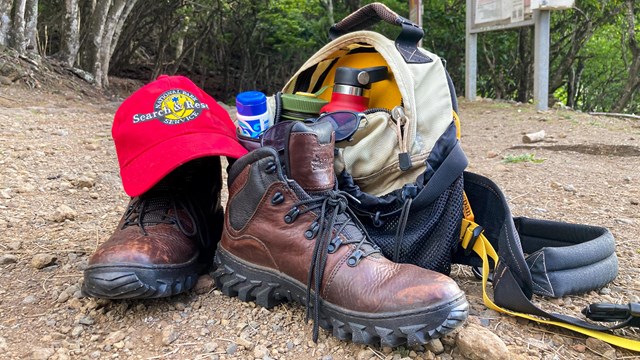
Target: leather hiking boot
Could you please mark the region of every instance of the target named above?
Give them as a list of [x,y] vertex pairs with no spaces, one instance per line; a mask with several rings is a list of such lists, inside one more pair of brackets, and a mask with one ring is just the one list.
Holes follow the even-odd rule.
[[382,256],[349,208],[346,193],[335,190],[333,127],[328,123],[305,124],[297,121],[285,133],[280,153],[268,146],[256,149],[235,162],[229,171],[229,194],[222,237],[215,258],[217,269],[214,273],[217,287],[225,294],[269,308],[288,300],[294,300],[306,306],[307,317],[314,316],[313,339],[317,341],[319,326],[331,331],[337,338],[365,344],[391,346],[424,344],[449,332],[463,323],[468,314],[468,304],[464,294],[450,277],[414,265],[393,263]]
[[195,284],[200,273],[207,272],[213,261],[213,252],[219,239],[222,227],[223,213],[220,203],[220,190],[222,182],[219,157],[208,157],[192,161],[175,170],[142,196],[132,198],[125,213],[111,237],[99,247],[89,259],[88,266],[84,273],[83,292],[89,296],[112,299],[137,299],[167,297],[190,290]]

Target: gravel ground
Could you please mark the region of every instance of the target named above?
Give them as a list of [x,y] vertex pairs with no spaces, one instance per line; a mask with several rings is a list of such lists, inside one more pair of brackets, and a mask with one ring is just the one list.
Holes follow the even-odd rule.
[[[440,359],[556,359],[635,358],[638,354],[610,346],[578,334],[501,315],[482,305],[481,286],[467,267],[455,266],[452,275],[466,292],[471,306],[470,318],[461,329],[424,347],[402,348],[376,348],[339,341],[322,330],[317,345],[311,341],[311,324],[304,321],[304,309],[294,304],[284,304],[269,310],[222,295],[209,276],[201,276],[195,291],[170,298],[150,301],[107,301],[81,297],[82,272],[92,251],[109,237],[129,201],[121,186],[110,130],[111,122],[119,103],[79,89],[25,89],[15,85],[0,87],[0,243],[0,359],[91,359],[114,358],[153,359]],[[562,109],[538,113],[531,106],[484,100],[471,103],[462,101],[463,146],[470,160],[470,170],[488,176],[504,188],[514,215],[592,224],[610,228],[616,238],[621,271],[615,281],[597,292],[558,299],[535,298],[546,309],[577,315],[582,307],[591,302],[640,302],[640,271],[637,265],[640,258],[640,174],[640,124],[637,120],[597,117]],[[541,130],[547,132],[544,143],[522,144],[522,134]],[[505,162],[505,158],[532,153],[543,162]],[[618,333],[639,340],[637,329]]]

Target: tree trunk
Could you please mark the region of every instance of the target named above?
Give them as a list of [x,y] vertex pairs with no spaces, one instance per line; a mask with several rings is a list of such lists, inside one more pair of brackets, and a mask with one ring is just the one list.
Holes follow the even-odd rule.
[[322,5],[326,11],[326,15],[330,25],[331,25],[335,24],[334,15],[334,11],[333,0],[321,0]]
[[38,0],[26,0],[25,19],[25,34],[26,50],[30,52],[37,53],[39,52],[38,46],[37,35],[38,2]]
[[108,74],[110,59],[112,54],[111,50],[113,46],[112,43],[113,41],[117,42],[117,39],[114,40],[114,35],[118,22],[122,15],[127,0],[115,0],[109,11],[105,25],[99,56],[99,69],[95,70],[96,78],[96,85],[99,87],[107,87],[109,83],[108,80]]
[[80,13],[78,0],[65,0],[65,7],[66,11],[63,32],[61,50],[59,57],[61,61],[69,67],[73,66],[77,57],[80,45],[80,39],[79,35],[80,25],[80,19],[79,17]]
[[25,18],[24,18],[26,6],[26,0],[15,0],[14,3],[13,25],[11,29],[10,46],[23,55],[26,49],[25,28]]
[[632,62],[629,67],[629,72],[627,76],[627,80],[618,101],[613,105],[612,110],[614,112],[623,112],[631,100],[634,94],[640,87],[640,47],[636,37],[635,26],[635,20],[633,2],[635,0],[626,0],[626,18],[628,27],[627,30],[628,45],[632,55]]
[[532,75],[531,77],[532,58],[531,53],[532,45],[531,28],[522,28],[519,31],[518,55],[519,53],[518,74],[519,72],[518,80],[517,101],[525,103],[529,100],[531,92],[531,83]]
[[11,22],[10,17],[12,4],[11,0],[0,0],[0,46],[7,46],[8,44],[9,33],[11,26]]
[[100,72],[100,54],[105,26],[105,25],[112,0],[104,0],[99,2],[98,2],[89,22],[89,26],[87,30],[88,41],[83,46],[81,50],[83,60],[81,65],[83,69],[92,73],[95,77],[97,87],[102,84],[96,80],[102,76],[96,72]]

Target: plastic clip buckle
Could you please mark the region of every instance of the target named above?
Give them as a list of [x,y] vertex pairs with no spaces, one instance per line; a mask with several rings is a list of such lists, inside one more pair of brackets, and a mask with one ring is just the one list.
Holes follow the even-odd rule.
[[481,226],[479,225],[473,229],[472,236],[467,246],[464,250],[464,254],[465,256],[469,256],[473,251],[473,246],[474,248],[475,243],[484,230],[485,229]]
[[627,320],[631,318],[640,318],[640,303],[632,303],[624,305],[622,304],[600,303],[594,303],[584,308],[582,312],[586,317],[592,320],[597,321],[610,322]]

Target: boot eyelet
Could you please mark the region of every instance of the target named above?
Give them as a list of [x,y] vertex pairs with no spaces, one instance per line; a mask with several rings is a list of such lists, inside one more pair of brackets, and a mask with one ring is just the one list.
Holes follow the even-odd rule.
[[271,200],[271,204],[273,205],[277,205],[285,201],[283,194],[280,192],[276,192],[272,198]]
[[277,167],[275,162],[271,161],[270,160],[267,164],[267,165],[265,168],[265,173],[270,174],[274,173],[276,171]]
[[359,250],[354,251],[351,256],[347,259],[347,265],[351,267],[355,267],[360,261],[364,254],[361,250],[357,249]]
[[296,207],[294,206],[284,217],[284,219],[285,223],[290,224],[294,222],[300,212],[300,210]]
[[328,253],[331,254],[335,253],[339,247],[342,243],[340,237],[335,237],[337,238],[332,239],[328,246]]
[[319,230],[319,225],[317,222],[313,222],[309,229],[305,231],[304,236],[309,240],[311,240],[315,238]]

